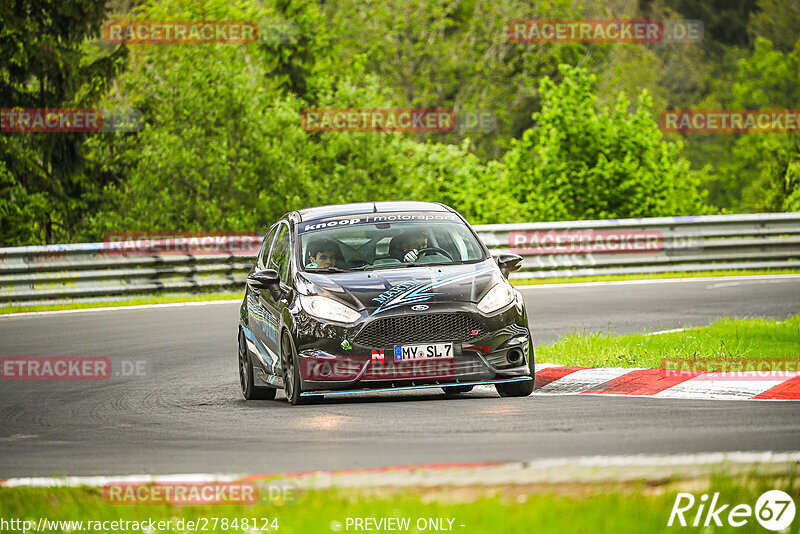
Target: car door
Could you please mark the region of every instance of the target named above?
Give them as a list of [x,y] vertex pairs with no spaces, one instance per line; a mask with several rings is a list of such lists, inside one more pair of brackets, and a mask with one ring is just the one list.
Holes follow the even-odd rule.
[[290,229],[284,220],[278,224],[276,235],[270,251],[264,268],[277,270],[281,280],[280,287],[273,291],[263,290],[258,293],[257,300],[265,315],[264,336],[264,343],[271,357],[271,366],[273,374],[277,374],[280,367],[280,345],[279,334],[282,314],[287,304],[286,297],[288,290],[288,285],[290,266],[291,248]]
[[[269,314],[264,306],[261,295],[264,291],[255,290],[248,286],[247,291],[247,301],[248,323],[253,337],[255,338],[259,359],[267,373],[278,376],[279,367],[279,357],[274,348],[274,344],[271,340],[277,331],[274,318]],[[275,224],[267,234],[257,256],[253,271],[260,271],[266,269],[266,265],[275,240],[279,225]]]

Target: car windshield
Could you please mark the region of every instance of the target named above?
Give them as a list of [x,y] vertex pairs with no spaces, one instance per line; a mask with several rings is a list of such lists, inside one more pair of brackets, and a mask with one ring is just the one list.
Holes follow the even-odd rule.
[[462,221],[437,221],[433,222],[396,222],[360,223],[327,227],[327,223],[308,224],[304,227],[313,229],[300,233],[302,264],[306,271],[336,272],[342,270],[365,270],[414,266],[454,264],[480,261],[486,258],[483,249],[469,228]]

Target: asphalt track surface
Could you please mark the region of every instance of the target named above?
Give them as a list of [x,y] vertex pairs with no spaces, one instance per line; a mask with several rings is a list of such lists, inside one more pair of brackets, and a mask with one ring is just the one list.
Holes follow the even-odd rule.
[[[146,377],[116,377],[103,381],[0,381],[0,477],[69,474],[263,473],[450,462],[512,461],[571,456],[687,453],[721,451],[800,451],[800,402],[708,401],[590,396],[533,396],[521,399],[504,399],[489,391],[478,391],[450,401],[437,390],[332,397],[311,406],[289,407],[280,392],[276,401],[244,401],[239,392],[236,357],[237,303],[217,303],[212,305],[138,309],[0,318],[0,356],[108,356],[118,371],[125,361],[145,361]],[[800,311],[800,277],[742,281],[654,282],[639,284],[539,287],[524,290],[536,343],[550,342],[573,330],[617,332],[652,331],[702,324],[721,316],[785,318]]]

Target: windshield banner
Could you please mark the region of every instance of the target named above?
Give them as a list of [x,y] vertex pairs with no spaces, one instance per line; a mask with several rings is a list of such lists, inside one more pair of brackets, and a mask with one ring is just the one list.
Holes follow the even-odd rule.
[[414,213],[405,212],[403,213],[380,213],[362,214],[342,217],[342,216],[303,222],[298,225],[298,233],[302,234],[307,232],[338,227],[371,224],[402,222],[434,222],[439,221],[460,222],[460,218],[456,214],[443,212],[437,213]]

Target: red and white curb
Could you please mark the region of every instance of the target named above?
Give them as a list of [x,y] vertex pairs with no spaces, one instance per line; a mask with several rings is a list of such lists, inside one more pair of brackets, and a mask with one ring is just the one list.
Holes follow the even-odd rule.
[[664,481],[705,476],[721,471],[731,475],[758,472],[763,475],[771,474],[778,475],[786,473],[800,465],[800,451],[778,453],[772,452],[741,452],[662,455],[598,456],[544,459],[525,462],[445,463],[436,464],[384,467],[330,471],[315,471],[253,475],[233,474],[200,474],[42,477],[16,478],[0,481],[0,487],[101,487],[111,484],[203,484],[244,482],[287,483],[298,489],[315,490],[337,488],[418,487],[461,486],[486,486],[506,484],[519,484],[648,480]]
[[536,363],[535,393],[561,395],[574,394],[642,396],[661,398],[746,400],[800,400],[800,372],[788,371],[709,372],[678,370],[631,368],[592,368],[572,366],[561,366],[545,363]]

